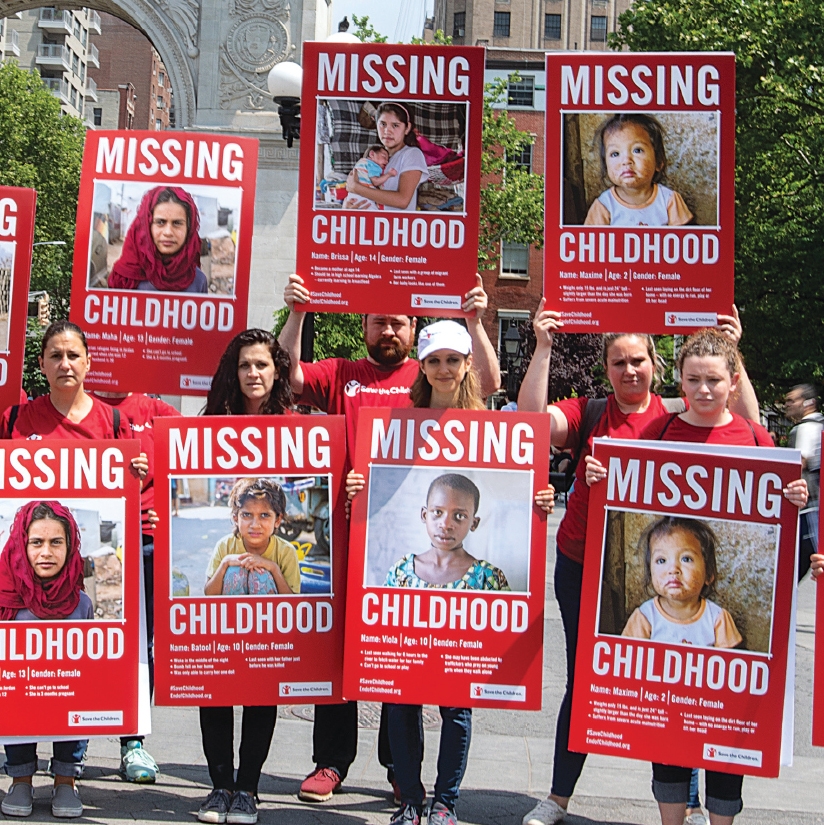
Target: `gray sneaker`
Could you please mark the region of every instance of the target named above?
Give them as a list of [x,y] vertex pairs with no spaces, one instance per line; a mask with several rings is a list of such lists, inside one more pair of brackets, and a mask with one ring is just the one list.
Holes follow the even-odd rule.
[[53,786],[52,793],[52,802],[51,807],[53,816],[57,818],[76,818],[82,816],[83,812],[83,806],[78,792],[76,788],[67,784],[61,784]]
[[233,794],[226,818],[226,822],[236,825],[253,825],[257,822],[258,816],[255,799],[253,795],[245,791],[239,790]]
[[431,807],[428,814],[428,821],[429,825],[458,825],[458,820],[455,812],[442,802],[434,802]]
[[200,807],[197,816],[199,821],[207,823],[225,823],[230,806],[232,797],[229,791],[224,789],[214,789]]
[[11,816],[24,817],[28,816],[32,813],[33,791],[32,785],[24,782],[18,782],[13,784],[0,804],[0,809],[4,815]]

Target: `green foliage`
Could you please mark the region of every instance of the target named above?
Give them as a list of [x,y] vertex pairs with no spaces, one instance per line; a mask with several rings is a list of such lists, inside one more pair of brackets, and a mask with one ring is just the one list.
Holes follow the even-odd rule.
[[46,89],[37,73],[22,70],[15,63],[9,62],[0,66],[0,184],[33,188],[37,190],[35,242],[61,240],[66,242],[66,246],[42,246],[34,248],[31,290],[45,290],[50,294],[53,318],[67,317],[68,309],[80,168],[85,131],[84,124],[79,119],[62,115],[58,100]]
[[451,35],[447,35],[441,28],[434,31],[433,40],[427,41],[422,38],[412,36],[411,41],[412,45],[453,45],[453,39]]
[[387,42],[388,38],[377,31],[369,21],[368,15],[364,16],[360,16],[353,14],[352,19],[355,26],[353,33],[361,42],[381,43]]
[[[367,353],[363,339],[361,316],[357,314],[314,313],[314,360],[337,357],[353,360],[365,357]],[[279,335],[288,316],[288,309],[284,308],[275,312],[275,324],[274,335]]]
[[610,40],[611,47],[661,51],[735,50],[737,99],[736,194],[736,297],[744,328],[742,347],[753,382],[764,402],[775,401],[790,385],[803,381],[824,382],[824,281],[821,277],[821,251],[824,246],[824,54],[824,0],[639,0],[619,18],[620,30]]
[[500,256],[500,244],[503,239],[516,243],[541,246],[543,242],[543,177],[518,166],[517,159],[527,146],[533,144],[533,136],[518,128],[515,121],[506,111],[494,107],[506,98],[508,84],[505,78],[486,85],[484,96],[481,171],[485,183],[481,191],[479,252],[479,267],[491,268]]
[[48,393],[49,387],[45,375],[40,371],[39,363],[43,334],[46,330],[34,319],[28,319],[24,360],[23,388],[32,398]]

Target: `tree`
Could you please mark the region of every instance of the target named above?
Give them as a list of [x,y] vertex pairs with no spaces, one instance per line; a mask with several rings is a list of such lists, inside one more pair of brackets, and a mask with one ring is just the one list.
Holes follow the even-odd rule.
[[824,0],[639,0],[619,18],[619,32],[611,37],[611,47],[663,51],[735,51],[737,64],[736,229],[736,296],[745,332],[742,342],[750,376],[764,400],[773,401],[790,385],[802,381],[824,381],[824,281],[821,277],[821,251],[824,246],[824,50]]
[[0,181],[2,185],[29,187],[37,190],[37,207],[34,241],[65,241],[65,246],[40,246],[34,248],[31,286],[32,290],[45,290],[50,294],[53,318],[67,317],[68,311],[78,191],[85,127],[79,119],[63,115],[58,100],[45,88],[39,75],[19,68],[14,62],[0,65]]
[[353,14],[352,19],[355,26],[354,35],[363,42],[367,42],[382,43],[387,42],[387,37],[379,33],[372,25],[369,21],[368,15],[364,16],[360,16]]

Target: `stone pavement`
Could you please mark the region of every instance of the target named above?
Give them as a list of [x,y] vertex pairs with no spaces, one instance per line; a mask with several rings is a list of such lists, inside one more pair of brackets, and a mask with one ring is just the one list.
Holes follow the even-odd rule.
[[[549,789],[555,717],[563,689],[563,633],[551,586],[554,546],[547,569],[546,638],[544,710],[536,713],[476,710],[470,758],[458,810],[461,822],[476,825],[520,825],[523,814]],[[146,745],[163,770],[156,785],[142,787],[123,782],[117,774],[120,743],[114,738],[92,740],[81,792],[87,815],[80,822],[117,823],[125,822],[194,823],[198,806],[210,788],[201,747],[196,709],[153,708],[154,733],[147,738]],[[384,772],[377,761],[377,706],[366,704],[362,713],[358,756],[342,792],[327,803],[310,806],[295,797],[301,779],[311,768],[311,706],[283,706],[260,787],[260,823],[273,825],[386,825],[393,809]],[[737,825],[824,825],[824,750],[810,746],[814,585],[806,580],[799,589],[797,659],[795,764],[775,780],[747,778],[744,784],[745,810],[736,820]],[[589,758],[566,822],[570,825],[657,825],[660,821],[649,790],[650,770],[648,763],[600,756]],[[28,822],[52,821],[48,806],[48,776],[36,776],[35,811]],[[425,779],[430,790],[434,781],[438,732],[427,730]],[[5,791],[9,780],[2,778],[0,786]],[[556,528],[560,512],[551,519]]]

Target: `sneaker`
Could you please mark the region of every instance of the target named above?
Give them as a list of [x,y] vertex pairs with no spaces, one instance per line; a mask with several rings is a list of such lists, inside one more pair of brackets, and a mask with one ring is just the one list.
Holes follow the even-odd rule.
[[197,815],[198,821],[209,823],[225,823],[232,799],[232,796],[228,790],[222,789],[214,789],[200,807]]
[[541,801],[528,813],[524,817],[522,821],[522,825],[555,825],[560,822],[566,817],[567,813],[566,809],[557,804],[554,800],[548,798]]
[[411,805],[405,805],[400,808],[395,813],[390,821],[389,825],[421,825],[422,810]]
[[83,812],[83,806],[77,789],[71,785],[67,784],[60,784],[54,786],[52,790],[52,800],[51,807],[52,815],[57,818],[76,818],[82,816]]
[[[401,791],[399,786],[397,782],[394,777],[388,781],[390,781],[392,788],[393,801],[396,806],[400,806],[402,804]],[[424,789],[423,799],[425,801],[427,797],[426,790]]]
[[32,813],[33,793],[32,785],[24,782],[17,782],[13,784],[0,804],[0,809],[4,815],[11,816],[26,817]]
[[684,825],[708,825],[708,821],[704,814],[699,811],[697,811],[684,818]]
[[431,825],[458,825],[458,820],[455,812],[442,802],[434,802],[431,807],[428,814],[428,823]]
[[257,822],[258,816],[255,799],[253,795],[245,791],[239,790],[232,795],[231,802],[226,817],[226,822],[238,825],[253,825]]
[[298,797],[305,801],[322,802],[331,798],[333,794],[339,791],[342,783],[340,775],[333,768],[332,767],[317,768],[305,778],[300,787]]
[[142,743],[138,740],[130,740],[125,746],[121,746],[121,762],[119,772],[121,776],[128,781],[138,783],[154,783],[159,769],[154,759],[143,747]]

